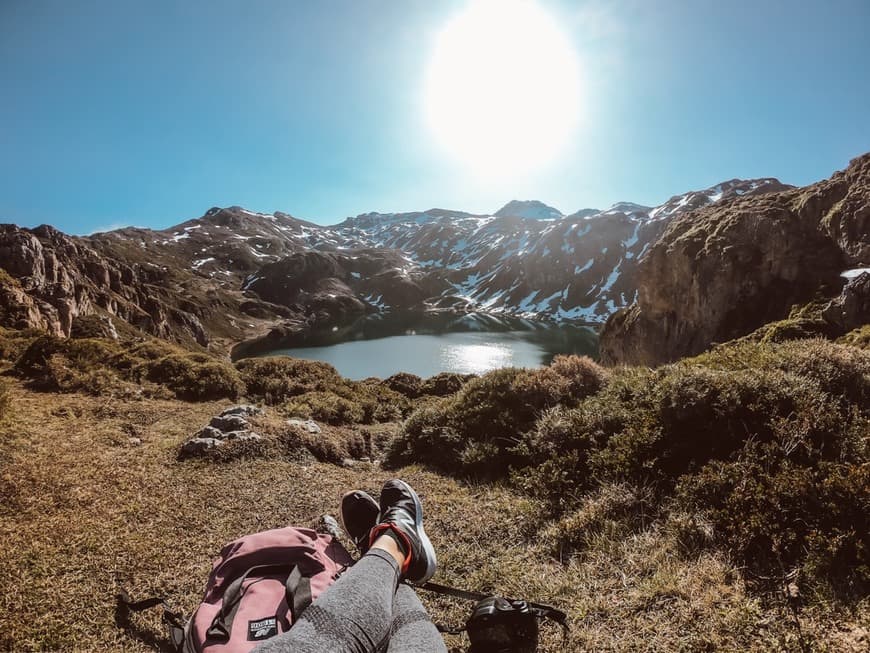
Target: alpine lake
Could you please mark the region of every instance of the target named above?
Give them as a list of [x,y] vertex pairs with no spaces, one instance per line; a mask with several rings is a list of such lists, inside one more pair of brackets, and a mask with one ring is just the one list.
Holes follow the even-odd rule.
[[409,372],[425,378],[441,372],[470,373],[479,374],[501,367],[537,367],[548,364],[558,354],[577,354],[598,358],[598,336],[595,327],[577,324],[565,324],[480,313],[407,312],[374,314],[360,318],[348,326],[338,327],[307,333],[290,347],[263,352],[261,356],[287,355],[296,358],[322,361],[333,365],[342,376],[356,380],[372,377],[386,378],[398,372]]

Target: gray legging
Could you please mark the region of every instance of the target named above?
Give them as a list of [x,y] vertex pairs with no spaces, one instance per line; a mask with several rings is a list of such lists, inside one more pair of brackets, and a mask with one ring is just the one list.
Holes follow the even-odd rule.
[[389,653],[446,653],[447,649],[442,638],[412,588],[399,582],[399,568],[394,558],[388,553],[379,549],[371,549],[307,609],[289,631],[265,642],[255,649],[256,653],[373,653],[380,650]]

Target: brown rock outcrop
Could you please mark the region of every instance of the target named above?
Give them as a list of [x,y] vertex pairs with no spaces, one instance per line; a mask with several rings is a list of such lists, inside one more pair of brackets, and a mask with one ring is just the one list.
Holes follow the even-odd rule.
[[738,198],[686,214],[675,219],[641,262],[638,277],[638,298],[634,305],[611,316],[603,330],[600,343],[602,360],[607,363],[656,365],[701,352],[712,343],[740,337],[767,322],[783,318],[794,303],[805,302],[820,292],[829,296],[837,294],[845,282],[839,276],[844,269],[870,262],[870,154],[854,159],[848,168],[826,180],[808,187],[752,197]]
[[209,341],[198,314],[208,310],[166,286],[156,286],[153,272],[137,264],[130,265],[98,253],[82,239],[66,235],[49,226],[44,225],[32,230],[10,225],[0,225],[0,268],[5,274],[0,280],[0,325],[16,328],[37,328],[65,338],[71,335],[76,317],[98,314],[115,316],[153,335],[182,341],[189,340],[204,346]]
[[841,334],[850,331],[870,322],[870,273],[866,272],[851,280],[844,288],[841,295],[830,302],[822,311],[822,315],[825,321],[835,326]]

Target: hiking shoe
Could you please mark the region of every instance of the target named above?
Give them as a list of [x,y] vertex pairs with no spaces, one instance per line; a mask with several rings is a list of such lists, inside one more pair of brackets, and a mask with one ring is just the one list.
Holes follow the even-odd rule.
[[361,556],[369,549],[369,532],[377,524],[380,510],[377,501],[367,493],[361,490],[355,490],[346,493],[342,498],[341,503],[340,515],[342,526],[356,546]]
[[406,557],[401,571],[404,579],[416,584],[423,584],[433,576],[437,567],[437,561],[434,549],[423,527],[423,514],[421,502],[416,492],[405,481],[394,479],[384,483],[380,497],[380,517],[378,525],[371,530],[370,545],[381,533],[393,536],[403,549]]

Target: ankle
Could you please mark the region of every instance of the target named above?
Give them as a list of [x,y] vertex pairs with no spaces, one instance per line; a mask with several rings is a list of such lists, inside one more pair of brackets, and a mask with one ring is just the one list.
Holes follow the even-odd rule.
[[395,560],[400,570],[404,569],[407,557],[399,545],[397,540],[392,535],[392,530],[388,530],[378,536],[371,546],[369,550],[376,549],[380,549],[390,554]]

